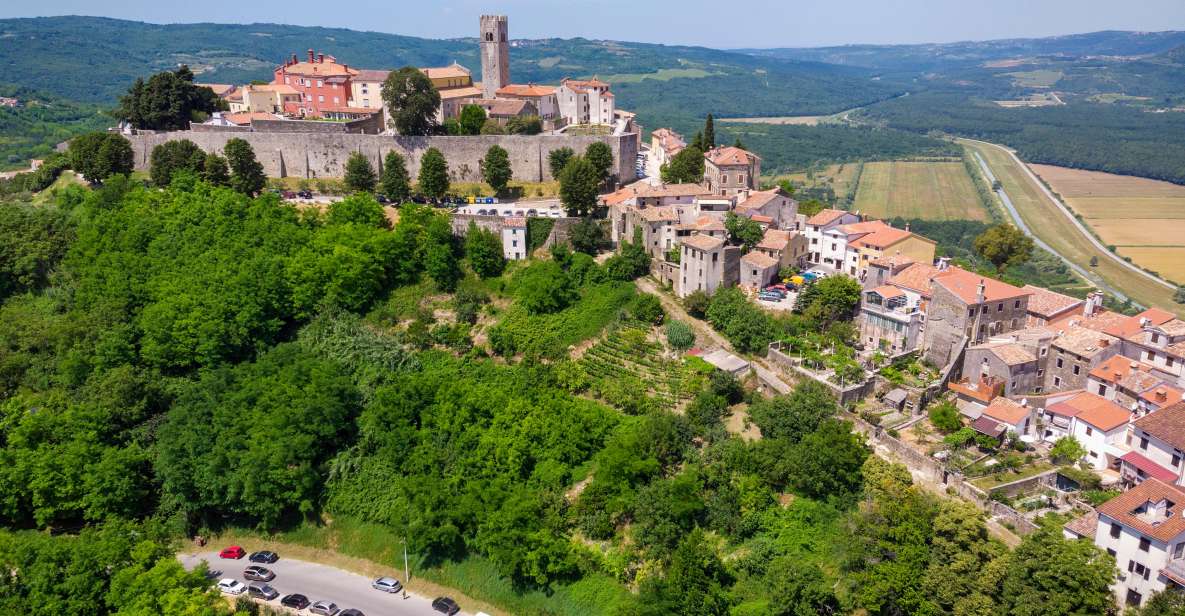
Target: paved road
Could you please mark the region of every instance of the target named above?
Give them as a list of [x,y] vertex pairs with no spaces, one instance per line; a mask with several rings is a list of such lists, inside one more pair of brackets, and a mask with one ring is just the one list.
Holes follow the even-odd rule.
[[[353,608],[363,611],[368,616],[422,616],[439,615],[431,609],[430,599],[410,594],[407,599],[375,590],[370,587],[371,579],[332,567],[314,563],[284,558],[282,553],[280,560],[270,565],[264,565],[276,573],[276,578],[268,583],[283,596],[292,593],[304,594],[312,601],[331,600],[342,609]],[[186,568],[194,568],[203,560],[207,562],[212,578],[216,580],[229,577],[248,583],[242,576],[243,569],[252,564],[245,557],[238,560],[219,559],[217,550],[192,554],[179,554],[178,558]],[[278,608],[280,603],[278,598],[268,604]],[[391,571],[392,576],[402,578],[397,572]]]
[[[1025,222],[1009,197],[1002,186],[995,191],[1017,228],[1030,237],[1038,246],[1054,255],[1075,272],[1084,279],[1092,282],[1113,295],[1121,301],[1125,301],[1129,298],[1117,289],[1107,283],[1099,276],[1083,268],[1057,251],[1033,232]],[[986,162],[978,152],[972,152],[988,180],[989,184],[995,184],[996,178]]]

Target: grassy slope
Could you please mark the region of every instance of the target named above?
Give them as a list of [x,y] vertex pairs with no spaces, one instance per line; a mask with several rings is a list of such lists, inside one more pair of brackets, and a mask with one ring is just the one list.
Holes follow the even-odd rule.
[[977,193],[962,164],[957,162],[914,162],[895,161],[865,163],[853,208],[878,218],[915,218],[939,220],[987,220],[988,216],[981,204]]
[[[973,142],[963,142],[983,157],[1005,189],[1025,222],[1046,242],[1062,255],[1083,267],[1094,271],[1108,282],[1142,304],[1156,306],[1185,316],[1185,306],[1172,302],[1172,291],[1142,276],[1136,275],[1093,246],[1058,209],[1057,205],[1045,198],[1038,187],[1018,165],[1003,150]],[[1092,268],[1089,264],[1091,257],[1097,257],[1098,265]]]

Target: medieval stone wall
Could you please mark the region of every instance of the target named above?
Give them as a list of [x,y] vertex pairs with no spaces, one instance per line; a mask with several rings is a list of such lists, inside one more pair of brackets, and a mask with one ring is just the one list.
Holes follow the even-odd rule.
[[452,179],[459,182],[476,182],[481,180],[480,161],[491,145],[498,145],[509,152],[514,179],[529,181],[552,180],[547,159],[551,151],[567,147],[581,154],[590,143],[599,141],[608,144],[613,152],[617,177],[633,179],[638,140],[633,133],[615,136],[521,135],[443,136],[417,137],[390,135],[297,133],[189,130],[170,132],[148,132],[126,135],[134,146],[136,169],[147,170],[152,148],[169,140],[189,139],[204,150],[221,153],[230,138],[242,138],[250,143],[268,176],[312,178],[343,177],[346,161],[352,152],[360,152],[369,158],[376,171],[381,170],[382,160],[392,150],[402,153],[412,178],[417,176],[422,155],[430,146],[439,149],[448,162]]

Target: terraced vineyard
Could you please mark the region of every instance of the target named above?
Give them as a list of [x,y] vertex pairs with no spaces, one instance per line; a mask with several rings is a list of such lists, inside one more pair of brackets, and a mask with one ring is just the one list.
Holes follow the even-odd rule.
[[664,344],[649,339],[649,327],[642,324],[625,324],[609,333],[585,353],[580,362],[602,397],[615,406],[624,406],[613,399],[618,395],[638,398],[644,395],[661,407],[671,411],[691,398],[691,384],[702,376],[680,359],[666,357]]

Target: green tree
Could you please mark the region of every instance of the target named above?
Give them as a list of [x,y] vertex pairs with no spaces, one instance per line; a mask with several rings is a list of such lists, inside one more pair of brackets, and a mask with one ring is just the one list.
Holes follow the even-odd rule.
[[177,71],[156,73],[146,81],[138,78],[125,96],[121,97],[115,115],[140,129],[174,131],[188,129],[191,121],[202,121],[207,114],[228,108],[226,102],[218,98],[210,88],[195,86],[193,82],[194,75],[187,66],[183,65]]
[[508,151],[497,145],[491,145],[486,154],[480,161],[480,166],[484,180],[499,194],[504,193],[512,176],[512,171]]
[[81,135],[71,140],[68,149],[68,155],[71,167],[75,171],[83,175],[89,182],[97,184],[115,174],[130,174],[134,165],[134,154],[129,141],[122,136],[114,133],[94,132]]
[[860,436],[852,432],[850,422],[827,418],[814,431],[807,434],[790,451],[788,462],[792,470],[791,483],[796,492],[815,499],[835,498],[842,501],[852,498],[860,489],[862,482],[861,468],[869,453]]
[[1020,545],[1007,558],[999,597],[1002,611],[1017,616],[1067,616],[1081,614],[1107,614],[1113,611],[1113,596],[1109,587],[1116,577],[1115,560],[1089,541],[1068,540],[1063,538],[1060,526],[1050,525],[1024,537]]
[[536,314],[555,313],[567,307],[577,296],[577,292],[568,275],[554,261],[543,261],[533,264],[518,273],[515,277],[517,299],[529,313]]
[[527,116],[516,116],[512,117],[507,120],[506,129],[509,134],[513,134],[536,135],[542,132],[542,121],[538,115],[529,115]]
[[465,250],[474,272],[484,279],[500,276],[505,268],[505,259],[503,253],[503,248],[500,237],[492,231],[477,227],[475,223],[471,221],[468,228],[465,241]]
[[161,187],[167,186],[172,180],[174,173],[181,171],[187,171],[199,176],[205,171],[206,155],[196,144],[188,139],[171,140],[153,147],[150,158],[150,177],[155,185]]
[[1034,247],[1033,240],[1011,224],[999,224],[988,229],[974,240],[974,247],[976,252],[993,264],[999,273],[1009,266],[1019,265],[1028,261],[1032,254]]
[[203,162],[202,177],[206,182],[216,186],[228,186],[230,181],[230,173],[227,160],[223,157],[216,154],[210,151],[206,156]]
[[506,134],[505,128],[496,120],[492,118],[488,118],[482,125],[480,131],[480,135],[499,135]]
[[704,128],[702,134],[702,149],[706,151],[716,147],[715,133],[714,128],[714,119],[712,114],[708,113],[706,117]]
[[698,318],[704,318],[706,315],[711,303],[711,297],[701,290],[697,290],[683,298],[683,303],[684,307],[691,316]]
[[589,144],[586,149],[584,157],[594,168],[600,181],[603,182],[610,177],[613,166],[613,156],[611,148],[604,142],[597,141]]
[[770,598],[769,613],[774,616],[811,616],[840,613],[839,604],[822,571],[815,565],[802,562],[794,557],[782,557],[771,562],[765,577],[767,593]]
[[230,187],[243,194],[250,196],[257,194],[264,188],[266,181],[262,165],[258,161],[251,144],[240,138],[233,138],[228,140],[224,148],[224,152],[231,172],[230,181]]
[[15,202],[0,207],[0,301],[14,294],[36,290],[48,284],[50,275],[64,256],[75,237],[75,227],[66,212],[54,207],[42,207],[24,203]]
[[351,192],[360,192],[373,193],[376,185],[376,174],[368,158],[360,152],[352,152],[346,163],[344,181],[347,190]]
[[1139,612],[1139,616],[1178,616],[1185,613],[1185,591],[1173,588],[1166,588],[1165,590],[1152,595]]
[[569,228],[569,240],[576,251],[590,255],[596,255],[605,240],[605,233],[600,223],[591,217],[584,217]]
[[930,407],[929,414],[930,421],[941,433],[948,434],[954,432],[960,429],[962,425],[959,412],[955,405],[949,401],[941,401]]
[[449,191],[449,170],[447,162],[443,154],[436,148],[430,146],[421,159],[417,185],[420,192],[427,196],[438,199],[443,197]]
[[330,203],[326,213],[326,224],[331,225],[340,225],[353,224],[382,229],[386,229],[390,226],[381,206],[374,198],[368,195],[352,195],[340,200]]
[[570,147],[562,147],[548,152],[548,163],[551,177],[558,180],[564,168],[570,159],[575,156],[575,152]]
[[430,276],[440,290],[450,292],[454,290],[463,274],[450,241],[435,241],[425,249],[424,265],[426,273]]
[[634,319],[643,323],[655,325],[661,324],[665,314],[660,299],[656,295],[648,293],[639,293],[635,298],[629,310],[630,314]]
[[732,601],[727,590],[734,581],[714,550],[707,542],[701,530],[696,529],[684,536],[672,555],[666,574],[661,580],[643,586],[640,612],[645,615],[674,614],[689,616],[722,616],[727,615]]
[[731,243],[743,246],[743,251],[747,252],[753,249],[763,239],[764,231],[758,223],[750,218],[739,216],[730,211],[725,216],[725,225]]
[[559,177],[560,187],[560,198],[567,215],[573,217],[590,215],[596,206],[600,181],[597,169],[586,160],[580,157],[574,157],[566,163]]
[[747,149],[745,145],[741,139],[739,135],[735,139],[733,146],[740,149]]
[[674,156],[660,171],[662,181],[666,183],[698,183],[703,180],[704,168],[704,151],[690,144]]
[[479,135],[487,119],[486,112],[480,105],[468,104],[462,107],[458,119],[458,123],[460,131],[462,135]]
[[1174,302],[1180,304],[1185,304],[1185,286],[1180,286],[1174,291],[1173,300]]
[[405,66],[389,74],[382,87],[382,97],[387,106],[395,128],[401,135],[420,136],[432,134],[437,125],[436,114],[441,102],[440,95],[426,74],[414,66]]
[[794,311],[802,314],[818,327],[824,329],[836,321],[847,320],[851,318],[859,304],[862,290],[859,282],[850,277],[842,275],[829,276],[806,286],[801,290],[795,304]]
[[404,157],[398,151],[392,150],[385,155],[380,186],[380,190],[392,203],[401,204],[407,201],[411,193],[411,182]]
[[1083,458],[1087,453],[1086,449],[1072,436],[1068,436],[1060,438],[1056,441],[1050,451],[1050,456],[1053,461],[1060,463],[1067,463],[1072,464]]
[[827,419],[834,417],[838,411],[838,407],[830,389],[820,383],[808,380],[798,384],[790,394],[759,400],[750,407],[749,414],[753,421],[760,429],[764,438],[785,439],[791,442],[798,442],[807,434],[813,432]]

